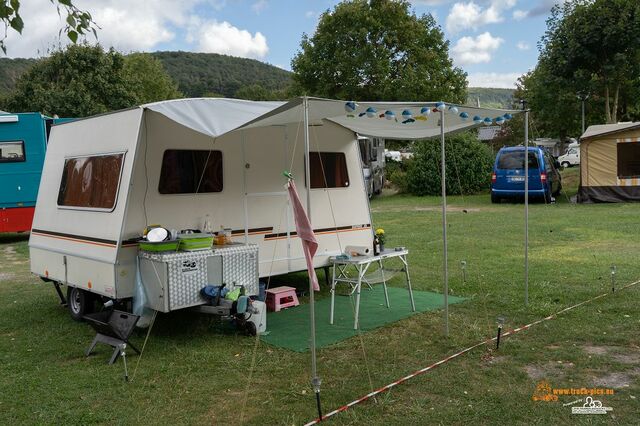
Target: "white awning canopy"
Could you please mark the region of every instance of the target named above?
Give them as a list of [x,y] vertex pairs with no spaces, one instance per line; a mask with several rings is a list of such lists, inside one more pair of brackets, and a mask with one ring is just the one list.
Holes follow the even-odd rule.
[[[415,140],[435,137],[440,134],[440,124],[439,115],[436,111],[437,102],[374,102],[348,103],[344,101],[315,98],[308,98],[310,124],[324,119],[334,122],[359,134],[390,139]],[[184,126],[212,137],[217,137],[238,129],[290,124],[302,122],[303,112],[302,98],[296,98],[288,102],[263,102],[216,98],[195,98],[166,101],[143,105],[143,108],[157,112]],[[451,104],[446,104],[445,125],[445,133],[462,131],[484,124],[500,124],[521,111],[480,108]]]

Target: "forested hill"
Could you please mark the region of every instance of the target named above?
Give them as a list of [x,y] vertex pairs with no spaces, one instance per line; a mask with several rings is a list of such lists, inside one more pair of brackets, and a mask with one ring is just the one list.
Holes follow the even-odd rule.
[[178,84],[179,90],[187,97],[216,96],[233,97],[240,88],[257,84],[265,89],[272,91],[285,89],[291,82],[291,73],[274,66],[256,60],[209,53],[171,52],[156,52],[152,54],[161,61],[169,74]]
[[24,59],[20,58],[14,59],[4,58],[0,57],[0,96],[7,93],[13,89],[19,77],[36,62],[36,59]]
[[[160,60],[168,73],[178,84],[179,90],[187,97],[215,96],[234,97],[239,89],[257,85],[269,92],[276,92],[287,88],[291,83],[291,73],[274,66],[256,60],[209,53],[171,52],[155,52],[151,54]],[[17,80],[37,59],[19,59],[0,58],[0,96],[5,95],[13,89]]]
[[[247,88],[259,86],[267,92],[272,93],[283,91],[291,84],[291,73],[277,67],[255,60],[210,53],[170,52],[156,52],[152,54],[161,61],[169,75],[178,83],[179,90],[187,97],[216,96],[232,97],[239,96],[244,92],[238,93],[239,89],[244,89],[245,94],[252,93]],[[512,108],[512,89],[483,88],[469,87],[467,104],[475,105],[478,97],[482,107]],[[0,58],[0,97],[12,90],[19,76],[37,61],[36,59],[16,59]]]
[[476,106],[478,98],[481,107],[511,109],[514,107],[513,102],[513,97],[514,89],[494,88],[473,87],[469,87],[468,90],[467,104],[470,105]]

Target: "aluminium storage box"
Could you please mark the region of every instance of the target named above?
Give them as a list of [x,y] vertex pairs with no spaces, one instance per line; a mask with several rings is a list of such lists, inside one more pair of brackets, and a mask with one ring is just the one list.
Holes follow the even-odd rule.
[[157,253],[141,251],[139,255],[140,259],[140,271],[147,298],[147,307],[162,312],[167,312],[204,304],[208,302],[200,295],[200,290],[207,285],[220,285],[224,282],[230,290],[237,286],[244,286],[246,295],[257,295],[259,291],[258,278],[258,245],[230,244],[219,248],[189,252],[173,252]]

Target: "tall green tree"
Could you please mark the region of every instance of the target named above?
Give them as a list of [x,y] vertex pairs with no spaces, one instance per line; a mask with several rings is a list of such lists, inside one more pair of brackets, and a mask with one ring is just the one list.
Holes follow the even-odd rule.
[[[49,0],[57,9],[58,15],[65,16],[65,22],[64,26],[60,31],[65,33],[71,42],[76,43],[79,37],[91,31],[97,39],[96,29],[99,28],[88,11],[80,9],[74,4],[72,0]],[[0,39],[0,50],[6,54],[6,48],[5,39],[9,29],[22,34],[25,24],[20,13],[21,0],[0,0],[0,25],[4,25],[4,34]]]
[[54,52],[51,56],[38,62],[24,74],[20,78],[15,89],[1,107],[13,112],[37,111],[50,115],[56,114],[69,117],[81,117],[126,108],[146,102],[159,100],[176,96],[175,85],[160,66],[143,56],[135,56],[129,63],[123,55],[112,49],[105,51],[101,46],[79,45],[72,45],[65,49]]
[[561,121],[567,122],[565,127],[579,129],[575,119],[580,119],[580,102],[575,98],[578,93],[590,93],[589,105],[600,109],[594,116],[596,122],[614,123],[622,119],[632,119],[636,117],[638,106],[638,77],[640,73],[640,3],[636,0],[570,0],[553,8],[547,23],[547,30],[540,43],[541,52],[539,62],[533,73],[527,76],[524,81],[528,93],[531,97],[530,104],[542,122],[548,123],[555,119],[559,133],[566,132]]
[[131,89],[136,95],[138,103],[146,103],[169,99],[179,98],[183,97],[177,87],[177,83],[168,75],[159,59],[148,53],[133,53],[124,57],[124,70],[127,79],[132,86]]
[[331,11],[326,11],[321,16],[314,36],[303,35],[299,51],[292,61],[295,81],[310,95],[344,99],[374,100],[441,100],[461,103],[466,100],[466,74],[459,68],[454,67],[448,53],[449,44],[432,15],[417,16],[410,11],[410,3],[405,0],[348,0],[339,4]]

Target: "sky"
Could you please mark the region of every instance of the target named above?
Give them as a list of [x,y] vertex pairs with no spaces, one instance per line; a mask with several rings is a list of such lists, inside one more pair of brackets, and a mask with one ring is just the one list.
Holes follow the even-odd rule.
[[[338,0],[74,0],[77,6],[90,12],[99,26],[98,35],[99,42],[106,47],[112,46],[121,52],[179,50],[183,51],[217,53],[256,59],[290,71],[291,60],[298,51],[302,33],[313,34],[321,13],[334,8]],[[538,55],[537,44],[546,29],[545,22],[552,5],[563,0],[410,0],[412,11],[418,15],[432,14],[450,42],[449,53],[455,64],[468,73],[469,87],[499,87],[512,88],[517,78],[535,66]],[[55,6],[46,0],[22,0],[21,12],[25,25],[22,36],[9,29],[6,40],[8,57],[42,57],[53,47],[68,43],[65,36],[58,35],[65,22],[57,15]],[[91,35],[87,41],[96,42]]]

